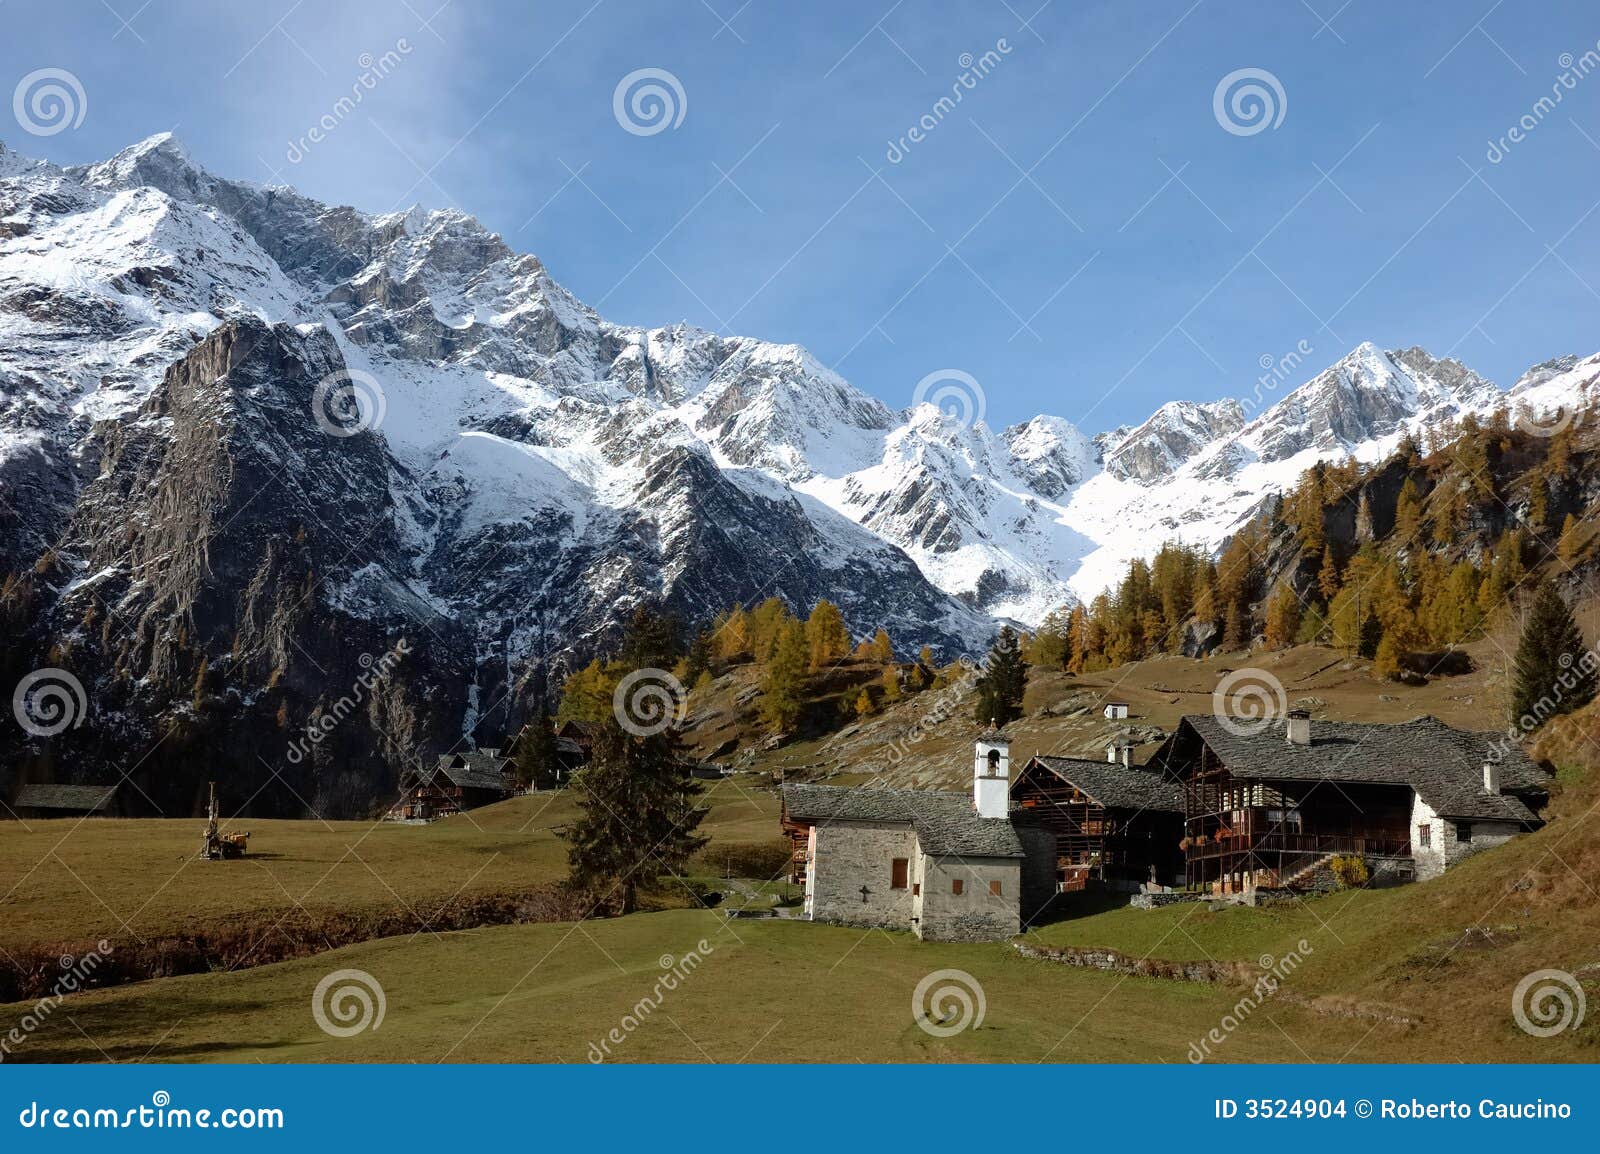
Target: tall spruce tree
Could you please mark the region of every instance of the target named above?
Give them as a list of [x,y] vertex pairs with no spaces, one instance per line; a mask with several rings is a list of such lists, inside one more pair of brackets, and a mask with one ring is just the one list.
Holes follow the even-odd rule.
[[993,723],[1002,726],[1021,716],[1027,667],[1022,658],[1017,635],[1009,626],[1003,626],[977,680],[976,720],[981,724]]
[[559,783],[560,764],[553,721],[542,699],[536,713],[524,726],[517,738],[515,763],[517,778],[523,786],[541,789],[550,788]]
[[679,753],[676,732],[671,728],[644,737],[626,733],[614,719],[607,719],[596,734],[591,762],[573,777],[582,816],[566,829],[571,881],[600,904],[626,914],[637,909],[639,893],[656,885],[663,875],[679,875],[691,857],[710,840],[695,832],[708,811],[696,804],[702,791]]
[[1541,723],[1549,717],[1571,712],[1595,699],[1597,688],[1597,673],[1573,614],[1553,585],[1542,578],[1534,587],[1515,657],[1510,720],[1512,725],[1526,730],[1534,723],[1524,723],[1524,717]]

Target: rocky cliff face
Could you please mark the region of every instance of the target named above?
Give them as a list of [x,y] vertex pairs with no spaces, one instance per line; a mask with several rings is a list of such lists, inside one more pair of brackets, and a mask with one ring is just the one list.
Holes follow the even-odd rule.
[[[1173,403],[1139,426],[1088,439],[1064,419],[1044,415],[998,432],[928,403],[899,412],[856,389],[801,348],[680,326],[647,329],[611,324],[566,291],[543,266],[458,212],[368,214],[208,174],[165,135],[96,165],[64,170],[0,149],[0,604],[8,630],[7,683],[40,666],[69,668],[85,685],[96,722],[47,741],[8,738],[14,765],[54,757],[84,777],[161,743],[137,781],[151,805],[187,807],[193,783],[219,772],[262,786],[258,810],[357,809],[380,796],[398,768],[464,741],[494,745],[522,719],[530,670],[605,651],[634,605],[648,598],[699,621],[729,604],[778,594],[801,609],[828,596],[860,634],[884,625],[902,650],[928,642],[947,655],[980,651],[1000,618],[1034,622],[1074,595],[1092,596],[1130,558],[1171,536],[1215,546],[1314,459],[1380,453],[1404,430],[1498,403],[1502,394],[1458,363],[1365,346],[1250,420],[1237,402]],[[1596,359],[1540,365],[1517,388],[1530,403],[1591,398]],[[368,666],[403,642],[408,649],[353,705],[345,704]],[[337,712],[338,725],[290,759],[296,736]]]

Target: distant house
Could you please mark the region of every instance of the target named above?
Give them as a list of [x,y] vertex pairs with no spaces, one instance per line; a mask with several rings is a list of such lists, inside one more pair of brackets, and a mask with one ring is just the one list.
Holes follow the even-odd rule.
[[782,823],[795,848],[796,868],[805,890],[804,915],[807,919],[859,926],[909,930],[928,940],[979,941],[1003,939],[1020,932],[1023,917],[1045,904],[1053,893],[1053,838],[1022,814],[1014,815],[1009,800],[1009,740],[993,730],[977,742],[972,793],[843,788],[791,783],[782,787]]
[[511,797],[517,786],[511,759],[503,756],[497,747],[440,756],[434,766],[409,769],[402,775],[399,798],[386,815],[389,820],[427,821],[459,813]]
[[1286,718],[1263,724],[1202,715],[1185,717],[1151,762],[1182,780],[1184,789],[1186,878],[1189,885],[1224,894],[1262,888],[1315,888],[1326,881],[1328,862],[1335,856],[1362,856],[1375,880],[1429,879],[1471,854],[1543,825],[1538,813],[1548,799],[1549,775],[1497,734],[1459,731],[1427,715],[1396,725],[1311,720],[1305,711],[1291,711]]
[[24,819],[39,819],[94,816],[115,816],[120,812],[118,804],[119,785],[76,785],[40,783],[20,786],[9,807],[14,816]]
[[1103,717],[1108,720],[1123,720],[1129,718],[1129,705],[1124,702],[1107,702],[1103,708]]
[[1055,834],[1054,864],[1057,889],[1062,892],[1083,890],[1092,884],[1113,890],[1134,891],[1147,881],[1165,885],[1183,885],[1186,862],[1180,844],[1184,822],[1184,793],[1180,781],[1160,769],[1131,765],[1131,746],[1112,744],[1105,761],[1037,755],[1023,767],[1011,792],[1013,804],[1035,814],[1040,824]]
[[557,728],[557,752],[562,768],[563,781],[591,760],[597,727],[590,722],[568,719]]

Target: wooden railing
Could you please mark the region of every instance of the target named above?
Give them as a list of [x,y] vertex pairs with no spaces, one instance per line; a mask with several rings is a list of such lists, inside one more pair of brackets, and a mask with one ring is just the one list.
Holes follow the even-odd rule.
[[1386,835],[1337,835],[1270,832],[1251,837],[1241,836],[1210,838],[1205,845],[1189,845],[1187,853],[1191,859],[1251,852],[1324,855],[1332,853],[1368,856],[1411,856],[1410,841]]

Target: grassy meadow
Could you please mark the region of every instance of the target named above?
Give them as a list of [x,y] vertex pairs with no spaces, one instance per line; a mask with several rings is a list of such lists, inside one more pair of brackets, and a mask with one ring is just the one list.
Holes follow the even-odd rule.
[[[1106,896],[1080,895],[1022,939],[1039,947],[1113,949],[1132,959],[1272,965],[1293,951],[1301,960],[1277,993],[1241,1015],[1248,981],[1196,982],[1085,969],[1022,955],[1009,943],[956,945],[780,918],[735,919],[695,906],[691,886],[720,889],[733,909],[794,897],[764,879],[693,878],[656,896],[650,910],[622,918],[415,929],[325,949],[313,941],[269,964],[248,963],[94,990],[62,1000],[8,1061],[586,1061],[599,1054],[609,1061],[1188,1061],[1191,1045],[1236,1016],[1211,1058],[1226,1061],[1600,1061],[1600,736],[1600,709],[1551,724],[1545,747],[1560,771],[1546,829],[1465,862],[1437,881],[1379,891],[1347,891],[1257,910],[1197,903],[1137,912]],[[54,950],[106,938],[118,947],[230,931],[269,944],[302,922],[365,910],[438,909],[549,885],[566,874],[561,829],[577,814],[570,793],[534,794],[426,826],[300,821],[251,821],[250,856],[232,863],[195,861],[201,821],[32,821],[0,828],[0,956],[50,959]],[[777,836],[777,799],[764,772],[720,781],[708,791],[713,848],[770,842]],[[1533,1038],[1514,1024],[1511,993],[1523,976],[1542,969],[1566,970],[1588,991],[1588,1019],[1553,1038]],[[323,1032],[311,1013],[313,991],[326,975],[345,968],[369,973],[385,993],[380,1026],[343,1039]],[[938,1037],[917,1027],[912,994],[927,975],[962,970],[983,990],[982,1025]],[[1147,662],[1134,709],[1190,712],[1212,670]],[[1319,652],[1294,653],[1290,693],[1334,698],[1369,691]],[[695,971],[641,1014],[663,975],[704,941],[709,946]],[[1037,712],[1061,687],[1033,684],[1025,727],[1084,721]],[[1428,688],[1433,703],[1469,710],[1483,685]],[[0,1004],[0,1031],[24,1020],[34,1003]],[[1409,717],[1414,702],[1383,703]]]

